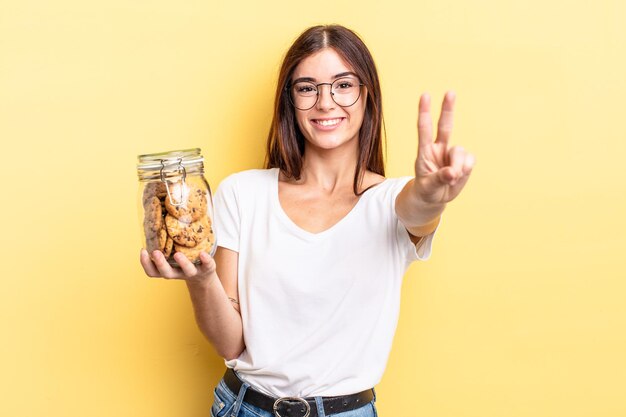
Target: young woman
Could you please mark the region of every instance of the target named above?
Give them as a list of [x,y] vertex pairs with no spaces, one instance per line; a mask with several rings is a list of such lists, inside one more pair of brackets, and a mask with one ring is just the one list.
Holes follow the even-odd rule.
[[402,278],[410,262],[429,258],[433,236],[445,206],[463,190],[474,164],[474,157],[458,146],[449,146],[453,117],[454,93],[445,94],[436,138],[433,142],[429,96],[420,97],[418,120],[418,147],[414,177],[385,179],[381,138],[382,116],[380,86],[374,62],[366,46],[355,33],[339,25],[310,27],[296,40],[287,53],[279,75],[272,126],[268,138],[266,169],[250,170],[231,175],[220,184],[215,196],[215,230],[219,245],[214,259],[204,252],[197,267],[178,252],[174,257],[182,269],[171,269],[160,252],[141,252],[141,262],[148,276],[186,280],[200,329],[224,359],[228,370],[214,391],[213,417],[315,417],[342,413],[346,417],[376,416],[374,387],[383,375],[397,323]]

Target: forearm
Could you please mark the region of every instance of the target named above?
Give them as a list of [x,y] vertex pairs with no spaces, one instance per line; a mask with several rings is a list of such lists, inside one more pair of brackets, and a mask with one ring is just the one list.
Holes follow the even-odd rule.
[[439,223],[440,218],[447,204],[430,204],[425,202],[420,199],[414,189],[414,179],[411,179],[406,185],[399,194],[396,200],[396,213],[400,221],[411,234],[418,237],[425,236],[433,232]]
[[245,348],[243,336],[243,325],[240,313],[234,309],[218,277],[216,273],[207,283],[200,283],[187,281],[187,285],[193,306],[197,324],[204,335],[214,347],[219,355],[228,360],[236,358]]

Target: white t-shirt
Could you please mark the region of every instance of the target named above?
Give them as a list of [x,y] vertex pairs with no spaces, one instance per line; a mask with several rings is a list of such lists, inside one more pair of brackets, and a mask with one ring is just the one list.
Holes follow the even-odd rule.
[[235,369],[244,380],[260,391],[276,397],[295,396],[333,396],[355,393],[375,386],[381,380],[387,362],[398,320],[402,278],[409,264],[416,259],[427,260],[430,256],[434,232],[421,241],[417,249],[395,214],[395,198],[411,177],[387,179],[365,192],[351,211],[331,228],[320,233],[311,233],[297,226],[284,212],[278,198],[278,168],[264,170],[250,170],[231,175],[222,181],[214,197],[215,213],[215,231],[218,245],[238,252],[238,287],[244,339],[246,348],[237,359],[225,361],[226,366]]

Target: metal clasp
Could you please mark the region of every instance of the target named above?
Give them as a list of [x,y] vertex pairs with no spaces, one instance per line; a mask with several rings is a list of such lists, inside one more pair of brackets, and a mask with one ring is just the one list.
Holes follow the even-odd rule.
[[178,203],[173,200],[171,191],[170,190],[170,184],[173,184],[175,182],[169,182],[165,177],[164,171],[166,167],[165,160],[160,160],[161,165],[160,174],[161,181],[166,184],[166,189],[169,200],[172,205],[173,206],[177,207],[185,204],[185,198],[184,194],[185,186],[186,174],[186,170],[182,163],[182,158],[178,158],[178,162],[177,171],[181,174],[182,178],[180,189],[180,198],[178,199]]
[[273,408],[274,414],[278,417],[284,417],[279,414],[278,410],[278,406],[280,402],[285,401],[296,401],[304,403],[306,407],[306,412],[303,417],[308,417],[310,414],[310,405],[305,399],[297,397],[284,397],[282,398],[278,398],[274,403]]

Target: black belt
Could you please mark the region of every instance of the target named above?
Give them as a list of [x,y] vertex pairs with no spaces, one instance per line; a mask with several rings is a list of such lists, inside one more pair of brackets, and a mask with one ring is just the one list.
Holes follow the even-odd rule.
[[[257,407],[274,414],[278,417],[317,417],[319,415],[314,397],[301,398],[291,397],[277,398],[269,396],[250,387],[246,391],[243,401],[249,404]],[[369,389],[358,393],[344,396],[322,397],[324,410],[324,414],[335,414],[356,409],[365,405],[374,399],[373,389]],[[243,383],[234,372],[231,368],[227,368],[223,378],[226,386],[237,396]]]

